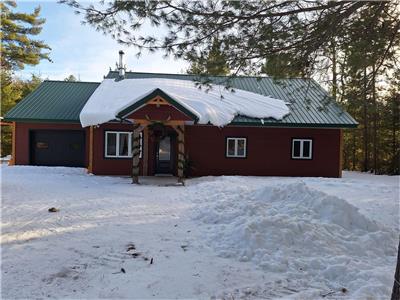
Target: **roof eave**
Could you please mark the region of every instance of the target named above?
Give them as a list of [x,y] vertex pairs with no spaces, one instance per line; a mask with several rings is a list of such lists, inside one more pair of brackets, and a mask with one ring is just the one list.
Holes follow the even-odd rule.
[[283,122],[269,123],[267,122],[261,123],[261,120],[258,124],[254,122],[235,122],[235,121],[230,123],[227,125],[235,126],[256,127],[280,127],[301,128],[339,128],[337,129],[346,128],[357,128],[359,124],[328,124],[306,123],[281,123]]
[[17,118],[9,117],[11,118],[6,117],[5,116],[4,121],[12,122],[31,123],[67,123],[72,124],[70,123],[76,124],[74,123],[80,124],[80,121],[78,120],[64,119],[41,119],[21,118]]

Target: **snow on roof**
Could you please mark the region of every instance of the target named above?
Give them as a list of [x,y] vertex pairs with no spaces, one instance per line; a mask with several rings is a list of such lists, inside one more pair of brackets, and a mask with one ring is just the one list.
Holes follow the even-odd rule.
[[102,124],[116,118],[118,113],[150,94],[157,89],[160,89],[177,102],[186,108],[198,117],[198,123],[203,124],[212,124],[221,127],[230,123],[236,115],[240,115],[257,118],[273,118],[279,120],[290,112],[288,107],[284,101],[258,94],[238,89],[233,92],[226,90],[222,85],[211,85],[211,90],[200,89],[193,81],[170,79],[147,78],[145,79],[125,79],[121,80],[109,79],[104,79],[97,89],[93,93],[83,108],[80,114],[80,120],[83,127]]

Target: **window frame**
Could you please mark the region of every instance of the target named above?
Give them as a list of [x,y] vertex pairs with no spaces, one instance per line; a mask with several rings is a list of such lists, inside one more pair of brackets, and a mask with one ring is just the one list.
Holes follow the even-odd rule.
[[[131,131],[115,130],[105,130],[104,133],[104,158],[109,159],[131,159],[133,155],[132,150],[133,136],[133,132]],[[128,134],[128,155],[119,155],[119,151],[120,143],[119,144],[121,134]],[[108,134],[111,133],[116,134],[116,148],[115,155],[111,155],[107,153],[108,139]],[[139,133],[140,139],[140,153],[139,158],[142,158],[143,150],[143,133],[141,132]]]
[[[231,136],[225,138],[225,157],[228,158],[238,158],[243,159],[247,158],[247,148],[248,144],[247,141],[247,137],[235,137]],[[238,152],[238,141],[240,140],[244,140],[244,155],[238,155],[237,150]],[[234,154],[232,155],[229,154],[228,148],[229,144],[229,140],[234,140],[235,142]]]
[[[291,147],[291,159],[296,160],[312,160],[313,158],[313,139],[311,138],[292,138]],[[304,142],[309,142],[310,144],[310,151],[309,156],[304,156],[303,150],[304,148]],[[296,141],[300,142],[300,156],[294,156],[294,145]]]

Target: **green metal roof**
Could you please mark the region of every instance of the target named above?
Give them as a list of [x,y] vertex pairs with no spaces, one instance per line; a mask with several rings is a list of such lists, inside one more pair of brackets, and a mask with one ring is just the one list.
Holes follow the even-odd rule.
[[[291,113],[281,120],[277,120],[270,118],[261,120],[256,118],[251,118],[244,116],[237,116],[231,124],[235,125],[258,126],[313,127],[328,127],[335,128],[356,127],[358,124],[350,115],[341,108],[321,86],[312,79],[292,78],[279,80],[269,77],[238,76],[227,82],[228,76],[211,76],[206,79],[216,84],[229,85],[234,88],[245,90],[283,100],[289,103]],[[146,73],[134,72],[126,72],[125,78],[137,79],[142,78],[160,78],[202,81],[202,78],[196,75],[178,74]],[[118,72],[111,70],[105,78],[118,78]]]
[[84,105],[100,83],[92,82],[79,82],[55,81],[45,80],[42,84],[10,110],[5,116],[5,120],[10,121],[37,122],[50,122],[79,123],[79,115]]
[[[334,101],[324,89],[313,80],[296,78],[278,80],[267,77],[255,77],[239,76],[229,80],[229,85],[235,88],[261,94],[283,100],[289,103],[291,113],[281,120],[275,120],[270,118],[261,120],[244,116],[238,116],[233,120],[232,125],[292,127],[336,127],[340,128],[357,126],[357,122]],[[79,114],[88,99],[100,83],[92,82],[80,82],[50,81],[46,80],[34,91],[26,97],[5,115],[5,120],[12,121],[39,122],[79,122]],[[150,73],[126,72],[126,78],[160,78],[190,80],[202,80],[197,75]],[[226,85],[228,77],[224,76],[214,76],[209,78],[213,83]],[[118,78],[118,72],[110,71],[105,78]]]

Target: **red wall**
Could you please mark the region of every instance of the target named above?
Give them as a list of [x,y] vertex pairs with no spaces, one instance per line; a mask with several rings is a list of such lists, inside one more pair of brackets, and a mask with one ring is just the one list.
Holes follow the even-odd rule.
[[[341,134],[340,129],[310,129],[288,128],[237,127],[229,126],[221,129],[214,126],[192,125],[194,126],[185,126],[185,151],[193,165],[192,176],[217,175],[256,175],[293,176],[310,176],[339,177],[341,172],[340,163],[340,144]],[[112,159],[104,157],[104,130],[132,130],[132,125],[115,123],[103,125],[94,129],[94,144],[93,173],[101,175],[130,175],[132,159]],[[16,164],[29,164],[29,130],[40,129],[82,129],[79,124],[50,124],[16,123]],[[313,138],[313,160],[291,160],[291,138]],[[225,137],[247,137],[247,158],[225,158],[226,146]],[[154,168],[152,161],[154,149],[149,141],[148,153],[149,175]],[[86,166],[88,163],[89,141],[89,129],[84,129],[86,133]],[[139,168],[142,173],[142,160]]]
[[[279,128],[241,127],[225,127],[221,129],[213,126],[185,126],[185,150],[193,164],[192,176],[217,175],[256,175],[293,176],[309,176],[340,177],[340,129],[313,129]],[[309,160],[291,160],[291,138],[313,138],[313,158]],[[229,158],[225,157],[226,148],[225,137],[247,137],[247,158]]]
[[[132,166],[132,158],[104,158],[105,140],[105,131],[109,130],[132,131],[133,124],[123,124],[113,123],[115,124],[108,123],[94,129],[94,148],[95,148],[93,160],[93,173],[99,175],[130,175]],[[143,151],[146,151],[149,158],[148,163],[148,175],[154,175],[155,169],[154,153],[156,149],[154,146],[155,138],[150,134],[147,149],[143,148]],[[175,142],[173,152],[175,160],[177,162],[177,145]],[[140,161],[140,174],[143,174],[143,155]],[[167,133],[174,130],[171,128],[167,127]],[[174,172],[176,175],[176,167]]]
[[42,129],[47,130],[85,130],[86,148],[86,152],[85,165],[88,165],[88,153],[89,137],[89,133],[88,129],[82,129],[81,124],[66,124],[44,123],[21,123],[17,122],[15,130],[16,145],[15,154],[15,164],[20,165],[26,165],[30,164],[30,130],[38,130]]
[[[107,123],[109,124],[104,124],[98,127],[94,127],[93,134],[94,145],[93,166],[93,174],[102,175],[130,175],[132,171],[132,158],[105,158],[105,131],[109,130],[122,131],[133,131],[133,124]],[[140,159],[140,173],[142,173],[142,162]]]

